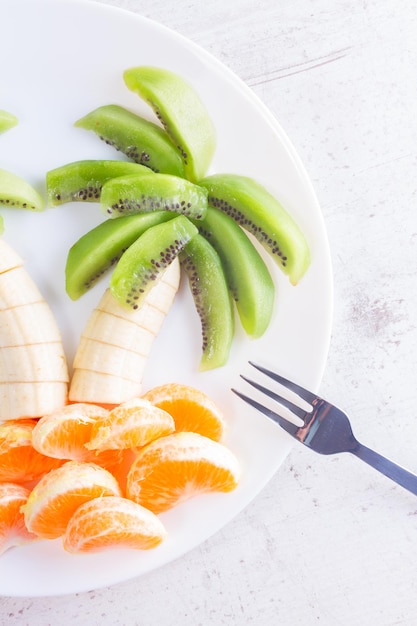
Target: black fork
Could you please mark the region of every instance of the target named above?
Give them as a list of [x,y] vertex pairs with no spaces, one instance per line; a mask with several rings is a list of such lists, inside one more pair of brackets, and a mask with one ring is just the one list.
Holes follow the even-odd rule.
[[348,452],[353,454],[404,488],[417,495],[417,476],[389,460],[378,453],[363,445],[354,437],[350,423],[346,413],[322,398],[293,382],[261,366],[250,362],[252,366],[298,396],[303,401],[309,405],[306,409],[282,396],[276,392],[242,375],[243,379],[255,388],[269,397],[301,420],[301,425],[297,425],[276,412],[234,389],[232,391],[246,402],[280,425],[285,431],[302,443],[316,452],[326,455]]

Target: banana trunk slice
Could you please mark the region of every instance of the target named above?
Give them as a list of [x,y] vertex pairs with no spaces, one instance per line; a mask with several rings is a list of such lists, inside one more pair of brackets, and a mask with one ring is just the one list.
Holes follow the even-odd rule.
[[179,260],[175,259],[167,268],[147,295],[139,309],[129,308],[120,304],[107,289],[86,324],[74,360],[74,371],[70,386],[69,397],[71,401],[105,404],[118,404],[139,395],[141,391],[141,384],[146,361],[153,342],[172,304],[179,286],[180,274]]
[[67,399],[68,381],[68,370],[60,332],[52,312],[35,283],[25,269],[22,260],[13,249],[4,240],[0,239],[0,420],[39,417],[65,405]]

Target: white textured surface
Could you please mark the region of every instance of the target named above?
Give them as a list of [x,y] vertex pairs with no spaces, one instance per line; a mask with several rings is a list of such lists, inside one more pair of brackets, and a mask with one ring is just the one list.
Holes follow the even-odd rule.
[[[320,392],[349,412],[358,439],[417,472],[416,449],[417,422],[414,409],[417,333],[415,318],[417,307],[417,81],[417,4],[412,0],[245,0],[203,2],[170,0],[106,0],[108,4],[132,10],[171,27],[201,45],[237,73],[256,92],[281,123],[300,154],[313,181],[326,220],[333,257],[335,281],[335,313],[332,344]],[[414,626],[417,622],[416,555],[417,499],[349,456],[319,457],[299,445],[259,497],[225,529],[187,556],[147,576],[110,588],[70,596],[41,599],[0,598],[0,624],[37,626],[78,624],[108,626],[228,625],[345,626]]]

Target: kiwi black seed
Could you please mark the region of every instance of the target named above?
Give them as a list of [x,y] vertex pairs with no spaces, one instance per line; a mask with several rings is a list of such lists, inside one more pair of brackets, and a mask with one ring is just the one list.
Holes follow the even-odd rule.
[[150,169],[135,163],[113,160],[82,160],[65,164],[47,172],[46,177],[46,186],[48,202],[52,206],[74,201],[89,202],[99,202],[103,184],[107,181],[118,176],[130,174],[140,175],[144,173],[149,174]]
[[272,317],[275,295],[275,286],[268,267],[253,243],[240,226],[230,217],[225,213],[209,206],[205,218],[199,222],[194,223],[199,226],[199,231],[211,244],[216,250],[221,260],[228,286],[236,305],[240,320],[245,331],[250,337],[260,337],[267,329]]
[[165,130],[158,125],[151,122],[118,105],[105,105],[92,111],[75,123],[77,127],[92,131],[103,141],[114,149],[123,153],[130,159],[149,168],[154,171],[180,176],[184,176],[184,165],[180,156]]
[[208,190],[208,204],[221,211],[230,217],[243,228],[252,234],[261,243],[284,273],[288,276],[292,284],[297,284],[309,267],[310,261],[310,251],[306,239],[299,226],[276,198],[268,192],[266,188],[253,179],[248,177],[231,174],[215,174],[198,182]]
[[101,207],[109,216],[124,215],[142,212],[151,212],[157,210],[162,210],[176,213],[197,219],[202,219],[207,209],[207,190],[194,184],[187,180],[179,177],[163,174],[151,174],[139,176],[130,175],[113,178],[104,184],[101,193]]
[[164,222],[171,218],[172,214],[160,211],[151,213],[135,215],[106,220],[85,234],[70,248],[67,258],[65,272],[67,293],[73,300],[77,299],[87,291],[110,269],[114,267],[123,254],[148,228]]
[[200,361],[200,370],[207,370],[222,366],[227,362],[234,334],[234,312],[221,260],[215,249],[203,236],[199,234],[191,239],[180,254],[180,263],[187,275],[196,310],[201,322],[202,344],[202,353]]
[[179,254],[184,247],[198,232],[197,228],[184,216],[177,216],[167,221],[148,228],[123,254],[117,264],[111,276],[110,285],[111,292],[118,301],[125,305],[134,309],[139,307],[142,299],[148,292],[161,273]]
[[214,153],[216,144],[215,129],[206,107],[196,90],[188,81],[174,72],[162,68],[147,66],[140,66],[128,69],[124,73],[124,79],[128,88],[137,94],[151,106],[156,116],[171,139],[184,163],[186,177],[191,181],[196,182],[205,175],[210,164]]

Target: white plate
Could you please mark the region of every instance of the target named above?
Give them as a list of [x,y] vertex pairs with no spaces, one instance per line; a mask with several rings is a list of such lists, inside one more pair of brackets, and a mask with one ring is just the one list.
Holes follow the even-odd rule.
[[[188,290],[183,288],[153,348],[143,388],[173,380],[193,384],[210,393],[226,412],[229,423],[227,442],[242,463],[243,475],[239,488],[231,494],[201,496],[163,515],[169,538],[157,549],[144,552],[113,550],[93,555],[66,555],[59,541],[44,541],[10,550],[0,557],[0,595],[33,596],[73,593],[121,582],[159,567],[195,547],[227,523],[254,498],[279,467],[293,444],[277,426],[248,408],[230,392],[230,386],[244,387],[238,373],[249,371],[248,358],[262,363],[317,389],[326,361],[331,324],[332,284],[328,244],[319,206],[304,168],[283,130],[262,104],[240,80],[207,53],[175,33],[136,14],[89,2],[47,0],[3,0],[0,7],[2,68],[0,107],[14,113],[21,123],[0,137],[0,167],[14,171],[43,191],[45,171],[70,161],[85,158],[120,158],[119,154],[98,140],[94,134],[73,127],[73,122],[97,106],[115,102],[152,118],[152,112],[123,84],[122,73],[128,67],[143,64],[159,65],[178,72],[198,89],[217,127],[218,145],[211,171],[245,174],[257,179],[282,200],[300,224],[311,245],[313,262],[306,276],[295,289],[268,261],[277,283],[277,298],[274,322],[262,340],[248,341],[239,330],[228,366],[210,373],[197,373],[200,350],[200,326]],[[37,214],[4,210],[5,238],[16,247],[53,309],[62,329],[70,360],[85,320],[105,287],[103,282],[79,301],[73,304],[65,294],[63,274],[68,247],[83,233],[104,219],[97,204],[69,204]]]

